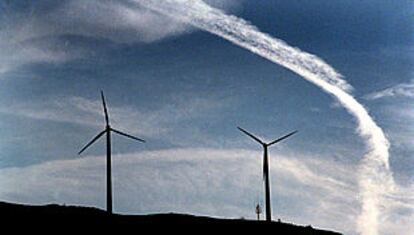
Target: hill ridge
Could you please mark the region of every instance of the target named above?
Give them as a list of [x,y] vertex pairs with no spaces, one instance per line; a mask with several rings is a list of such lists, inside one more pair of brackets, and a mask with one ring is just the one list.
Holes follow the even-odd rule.
[[120,225],[129,227],[137,225],[151,226],[156,228],[160,225],[167,225],[172,227],[184,225],[190,227],[202,226],[207,225],[211,228],[221,226],[242,228],[249,227],[253,227],[258,228],[263,227],[274,230],[276,234],[333,235],[340,235],[341,233],[314,228],[310,226],[303,226],[290,223],[275,221],[270,222],[240,219],[231,219],[217,218],[199,215],[184,214],[172,212],[143,215],[109,214],[100,208],[81,206],[52,204],[42,205],[38,205],[18,204],[6,202],[0,202],[0,214],[1,218],[6,218],[10,222],[14,222],[34,224],[41,224],[46,221],[55,225],[82,225],[93,226],[97,225],[108,226],[116,226]]

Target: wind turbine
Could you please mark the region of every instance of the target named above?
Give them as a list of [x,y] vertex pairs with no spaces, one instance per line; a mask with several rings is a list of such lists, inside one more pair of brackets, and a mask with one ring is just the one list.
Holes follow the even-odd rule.
[[240,131],[244,133],[262,145],[264,150],[263,169],[263,176],[265,183],[265,199],[266,221],[269,222],[271,221],[271,209],[270,194],[269,173],[269,168],[268,151],[268,147],[281,141],[289,137],[297,132],[298,131],[294,131],[269,143],[266,143],[261,140],[252,134],[243,129],[239,127],[237,127]]
[[106,134],[106,145],[107,155],[106,159],[107,163],[106,162],[107,170],[107,213],[112,214],[112,182],[111,169],[112,171],[111,162],[111,132],[136,140],[141,142],[145,142],[144,140],[133,136],[122,132],[111,127],[109,121],[109,117],[104,96],[103,91],[101,91],[101,95],[103,106],[106,124],[105,129],[96,136],[78,152],[79,155],[103,135]]

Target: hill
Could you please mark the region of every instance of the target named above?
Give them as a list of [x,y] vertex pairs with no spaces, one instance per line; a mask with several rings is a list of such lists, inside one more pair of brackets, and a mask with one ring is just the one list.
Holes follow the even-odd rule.
[[48,228],[52,226],[66,227],[70,229],[74,227],[109,229],[132,229],[151,228],[155,230],[168,228],[173,230],[200,229],[211,229],[222,228],[234,230],[255,229],[255,230],[263,228],[269,229],[274,234],[320,235],[339,235],[340,233],[316,229],[309,226],[300,226],[292,224],[279,222],[274,222],[268,223],[264,221],[257,221],[238,219],[221,219],[208,217],[169,213],[170,214],[132,215],[124,215],[116,214],[110,215],[100,209],[88,207],[53,205],[47,205],[39,206],[14,204],[10,203],[0,202],[0,216],[3,222],[2,225],[18,224],[22,225],[26,225],[32,228],[34,224],[39,228]]

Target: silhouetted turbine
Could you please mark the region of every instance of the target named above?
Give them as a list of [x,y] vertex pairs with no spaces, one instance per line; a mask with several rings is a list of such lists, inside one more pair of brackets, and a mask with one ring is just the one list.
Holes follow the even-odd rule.
[[107,150],[107,159],[106,157],[107,163],[107,212],[111,214],[112,214],[112,186],[111,179],[112,181],[111,170],[111,131],[115,133],[141,142],[145,142],[144,140],[133,136],[114,129],[110,126],[109,121],[109,117],[103,92],[102,90],[101,92],[101,96],[103,104],[105,119],[106,124],[105,129],[96,136],[78,152],[79,155],[97,140],[103,135],[106,134],[106,138],[107,142],[106,144]]
[[268,153],[268,147],[281,141],[289,137],[297,132],[297,131],[292,132],[288,134],[269,143],[265,143],[255,136],[254,135],[239,127],[237,127],[238,129],[256,141],[262,145],[264,150],[263,171],[263,175],[265,183],[265,191],[266,221],[270,222],[271,220],[270,190],[269,177],[269,172]]

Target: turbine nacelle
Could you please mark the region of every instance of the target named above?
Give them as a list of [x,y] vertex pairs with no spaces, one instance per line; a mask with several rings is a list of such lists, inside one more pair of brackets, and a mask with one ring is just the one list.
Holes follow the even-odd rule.
[[254,135],[252,134],[240,127],[237,127],[239,130],[247,135],[257,142],[259,143],[264,147],[268,147],[277,143],[293,135],[299,131],[296,130],[290,133],[275,140],[268,143],[266,143]]
[[77,153],[80,154],[84,151],[90,146],[104,134],[106,133],[109,134],[109,132],[113,132],[119,135],[121,135],[128,138],[142,142],[144,142],[146,141],[142,139],[125,133],[115,129],[110,126],[109,120],[109,116],[103,91],[101,89],[101,97],[103,106],[105,121],[106,126],[104,130],[102,131],[97,135],[87,144]]

